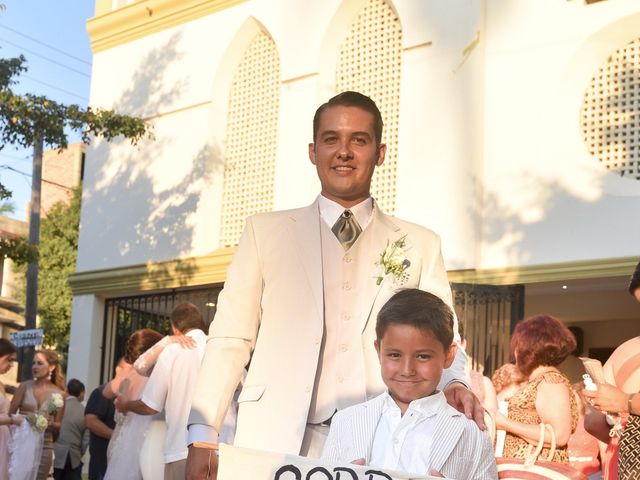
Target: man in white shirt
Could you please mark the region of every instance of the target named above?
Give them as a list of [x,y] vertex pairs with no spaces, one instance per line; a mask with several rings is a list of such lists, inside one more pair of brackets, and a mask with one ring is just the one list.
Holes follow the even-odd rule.
[[[313,142],[309,146],[309,157],[320,179],[321,193],[315,203],[303,208],[250,216],[229,269],[208,340],[189,419],[189,453],[187,479],[202,480],[217,469],[217,457],[210,454],[245,366],[252,360],[240,397],[235,446],[318,457],[334,412],[371,398],[384,390],[373,345],[375,318],[381,306],[399,288],[413,287],[429,291],[452,305],[451,292],[441,253],[439,236],[426,228],[382,214],[370,194],[371,179],[376,167],[383,163],[387,146],[381,142],[383,122],[375,101],[357,92],[342,92],[317,109],[313,123]],[[448,400],[482,423],[482,407],[472,393],[455,380],[465,380],[466,357],[462,349],[443,379]]]
[[167,427],[164,450],[165,480],[184,480],[187,451],[187,420],[199,368],[204,352],[206,342],[205,325],[200,311],[195,305],[187,303],[176,306],[171,314],[172,334],[177,335],[186,335],[194,341],[194,348],[184,348],[177,344],[169,344],[160,354],[140,399],[130,400],[122,396],[116,399],[116,408],[124,412],[131,411],[143,415],[152,415],[164,410]]

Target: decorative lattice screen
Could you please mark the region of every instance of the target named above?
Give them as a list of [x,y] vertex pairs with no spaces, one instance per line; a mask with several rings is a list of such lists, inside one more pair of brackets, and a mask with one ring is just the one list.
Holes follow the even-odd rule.
[[581,126],[584,140],[590,154],[597,158],[606,168],[624,176],[640,179],[640,39],[637,39],[614,52],[598,70],[592,79],[584,97],[581,113]]
[[237,68],[231,88],[229,101],[223,199],[222,207],[221,246],[231,246],[237,244],[247,217],[258,212],[271,211],[273,207],[275,166],[279,101],[280,71],[278,52],[273,41],[266,33],[259,33],[251,42]]
[[382,114],[384,122],[383,140],[387,145],[386,160],[373,177],[372,193],[381,208],[388,214],[395,214],[396,184],[396,171],[398,151],[400,75],[401,67],[401,47],[402,33],[399,20],[389,5],[383,0],[367,0],[366,4],[353,23],[345,41],[341,46],[339,54],[336,77],[336,93],[351,89],[359,91],[371,97],[377,104]]

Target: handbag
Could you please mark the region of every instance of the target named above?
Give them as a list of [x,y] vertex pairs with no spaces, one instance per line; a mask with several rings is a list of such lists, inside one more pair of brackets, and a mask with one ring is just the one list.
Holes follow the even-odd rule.
[[619,442],[618,471],[618,478],[621,480],[635,480],[640,478],[640,416],[630,415]]
[[[524,459],[504,458],[496,458],[499,479],[508,480],[515,480],[519,479],[528,480],[587,480],[587,476],[566,464],[560,464],[552,462],[555,452],[556,447],[555,434],[551,425],[542,423],[540,425],[540,436],[537,446],[530,445],[527,454]],[[551,436],[551,445],[547,458],[540,458],[542,450],[544,446],[544,437],[547,430]]]

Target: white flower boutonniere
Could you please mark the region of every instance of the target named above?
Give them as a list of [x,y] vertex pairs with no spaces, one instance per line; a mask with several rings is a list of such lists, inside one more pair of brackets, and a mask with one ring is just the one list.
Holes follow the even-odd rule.
[[406,234],[397,240],[391,243],[388,240],[386,249],[381,253],[378,261],[376,261],[376,266],[380,269],[380,273],[376,278],[376,284],[380,285],[386,277],[392,277],[395,285],[402,285],[408,280],[409,275],[406,269],[410,266],[410,262],[406,256]]

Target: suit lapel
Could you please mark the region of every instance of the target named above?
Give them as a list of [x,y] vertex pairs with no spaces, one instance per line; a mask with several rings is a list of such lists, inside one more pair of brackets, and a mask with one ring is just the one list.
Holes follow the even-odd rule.
[[392,220],[392,217],[383,214],[374,202],[374,207],[372,219],[370,224],[369,241],[371,257],[370,262],[362,262],[359,274],[365,281],[364,305],[367,305],[368,310],[367,315],[362,316],[362,322],[361,329],[364,329],[375,306],[381,291],[389,288],[388,282],[383,282],[378,286],[375,278],[378,273],[378,268],[375,264],[379,259],[381,254],[385,249],[389,242],[394,242],[403,235],[400,229]]
[[297,248],[301,265],[306,273],[320,320],[324,318],[323,280],[321,246],[320,219],[317,200],[313,204],[306,208],[293,212],[291,217],[292,221],[292,232]]

